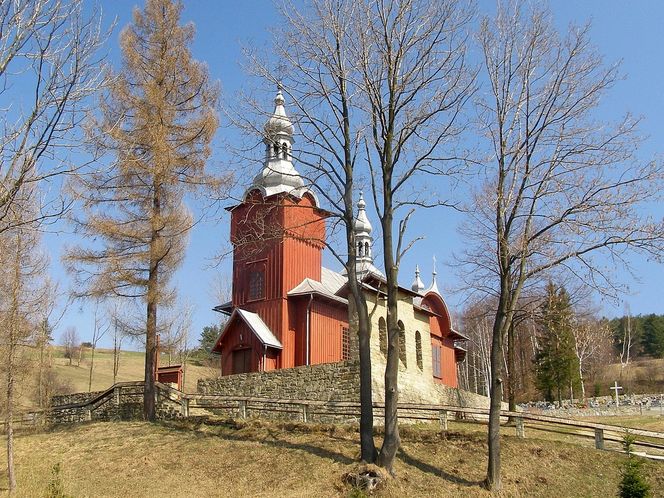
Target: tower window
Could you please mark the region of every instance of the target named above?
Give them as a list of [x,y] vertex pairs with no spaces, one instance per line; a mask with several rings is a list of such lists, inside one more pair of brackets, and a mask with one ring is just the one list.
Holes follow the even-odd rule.
[[265,292],[264,270],[256,268],[249,271],[249,300],[256,300],[264,298]]
[[362,242],[358,242],[358,254],[361,258],[363,255],[363,246]]
[[350,360],[350,331],[348,327],[342,327],[342,360]]
[[365,242],[365,256],[370,256],[370,250],[369,243],[367,242]]

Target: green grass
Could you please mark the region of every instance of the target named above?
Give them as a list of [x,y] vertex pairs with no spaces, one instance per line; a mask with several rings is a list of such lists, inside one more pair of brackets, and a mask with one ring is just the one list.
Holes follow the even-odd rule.
[[[211,425],[176,423],[152,425],[139,422],[82,424],[58,428],[48,432],[18,435],[15,442],[19,490],[18,496],[44,496],[54,465],[60,464],[62,484],[66,493],[72,496],[144,497],[155,496],[253,496],[257,497],[348,496],[354,491],[342,483],[342,476],[357,467],[358,435],[352,428],[259,422],[228,422]],[[534,437],[524,440],[503,436],[503,491],[499,496],[522,497],[615,496],[619,479],[619,469],[624,459],[622,455]],[[395,497],[428,496],[487,497],[491,495],[480,487],[486,464],[484,428],[468,426],[462,431],[440,433],[432,426],[403,427],[402,446],[395,467],[397,475],[376,496]],[[656,496],[664,489],[664,464],[646,461],[643,466]],[[6,489],[6,478],[1,476],[0,487]],[[5,464],[4,451],[0,457],[0,467]]]

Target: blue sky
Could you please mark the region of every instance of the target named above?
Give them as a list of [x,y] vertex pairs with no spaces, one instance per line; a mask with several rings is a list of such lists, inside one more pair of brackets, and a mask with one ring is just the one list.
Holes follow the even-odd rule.
[[[664,32],[661,25],[664,18],[664,3],[657,0],[630,2],[622,0],[585,0],[581,2],[560,1],[550,2],[556,24],[564,30],[570,22],[579,23],[592,22],[592,40],[608,62],[622,61],[622,70],[626,78],[618,83],[602,105],[600,119],[614,120],[628,111],[643,118],[641,132],[647,137],[639,154],[644,161],[660,153],[664,148],[664,66],[663,62]],[[269,50],[270,30],[278,29],[278,16],[272,2],[267,0],[187,0],[182,18],[195,23],[197,31],[192,50],[195,58],[207,62],[211,75],[221,83],[223,100],[230,101],[247,85],[248,79],[242,68],[241,45],[249,43]],[[217,304],[212,288],[217,275],[229,276],[230,260],[226,260],[218,267],[212,267],[212,258],[229,239],[228,219],[226,215],[220,221],[199,224],[192,232],[186,259],[175,280],[180,296],[195,305],[191,336],[197,338],[204,325],[214,323],[217,318],[211,307]],[[412,227],[411,234],[425,236],[408,255],[401,268],[401,283],[409,284],[412,280],[415,264],[419,264],[426,284],[430,283],[431,257],[435,254],[438,260],[438,280],[442,289],[454,285],[453,270],[443,265],[453,252],[463,246],[455,227],[461,217],[446,210],[430,210],[418,214]],[[664,266],[638,258],[632,262],[641,281],[636,281],[626,274],[620,277],[630,286],[631,294],[624,297],[634,314],[654,312],[664,314],[664,299],[662,291],[664,280]],[[108,26],[117,17],[117,24],[108,41],[109,63],[117,67],[119,60],[118,38],[120,30],[130,22],[132,8],[139,3],[133,0],[103,1],[104,21]],[[75,326],[84,341],[91,335],[92,307],[89,303],[77,303],[68,309],[55,333],[57,339],[66,326]],[[61,267],[59,257],[63,244],[75,240],[65,225],[59,233],[47,235],[45,240],[52,259],[52,274],[62,281],[63,290],[70,284]],[[225,166],[229,161],[221,145],[224,141],[233,141],[236,132],[225,125],[219,129],[215,150],[210,165],[213,169]],[[607,317],[622,314],[623,306],[619,303],[598,301]],[[459,308],[461,296],[448,292],[444,296],[453,310]],[[495,8],[494,1],[478,2],[479,12],[488,12]],[[237,172],[238,176],[249,179],[255,175],[256,165],[249,165],[246,171]],[[664,215],[663,207],[655,205],[654,210],[659,217]],[[431,234],[431,225],[441,227]],[[331,259],[327,257],[328,265],[335,267]],[[101,346],[109,345],[107,338]]]

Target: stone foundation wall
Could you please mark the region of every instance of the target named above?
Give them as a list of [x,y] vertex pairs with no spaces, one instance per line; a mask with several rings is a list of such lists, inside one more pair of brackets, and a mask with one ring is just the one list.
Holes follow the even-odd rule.
[[355,360],[345,362],[315,365],[276,370],[262,373],[257,372],[231,375],[213,379],[200,379],[197,388],[199,394],[211,394],[241,397],[257,397],[274,399],[295,400],[350,401],[359,402],[359,362]]
[[52,396],[51,401],[51,406],[58,406],[81,403],[85,403],[93,399],[103,393],[105,391],[95,391],[91,392],[82,392],[60,395]]
[[[57,424],[90,421],[131,420],[142,418],[143,408],[143,388],[142,384],[119,387],[112,392],[91,404],[86,404],[106,391],[100,391],[92,393],[76,393],[67,395],[55,396],[51,399],[52,408],[48,413],[48,422]],[[74,406],[77,404],[85,404],[82,406]]]

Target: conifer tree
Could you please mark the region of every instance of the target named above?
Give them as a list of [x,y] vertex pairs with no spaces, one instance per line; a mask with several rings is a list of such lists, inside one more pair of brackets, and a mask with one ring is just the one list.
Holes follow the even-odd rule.
[[557,289],[553,282],[549,282],[546,291],[546,299],[542,307],[541,325],[542,329],[542,336],[539,342],[539,348],[535,359],[537,367],[537,387],[550,402],[555,394],[559,404],[562,405],[562,393],[564,389],[578,383],[578,360],[575,353],[572,329],[572,310],[569,295],[564,288]]
[[210,144],[218,124],[215,109],[218,98],[218,87],[210,82],[206,66],[192,58],[190,48],[194,33],[193,24],[180,25],[182,2],[168,0],[147,0],[144,10],[134,10],[133,23],[121,33],[122,69],[112,76],[108,90],[101,99],[99,117],[89,125],[90,135],[99,151],[112,158],[109,164],[86,177],[80,176],[72,187],[83,203],[84,216],[76,221],[85,235],[97,240],[91,248],[76,248],[68,252],[67,260],[82,285],[80,295],[87,297],[113,296],[143,300],[146,306],[145,329],[146,360],[145,368],[144,417],[150,421],[155,419],[154,390],[156,360],[157,310],[172,302],[173,294],[167,283],[183,259],[187,233],[192,225],[192,216],[184,205],[185,195],[202,187],[219,186],[221,182],[205,172],[205,164],[211,152]]

